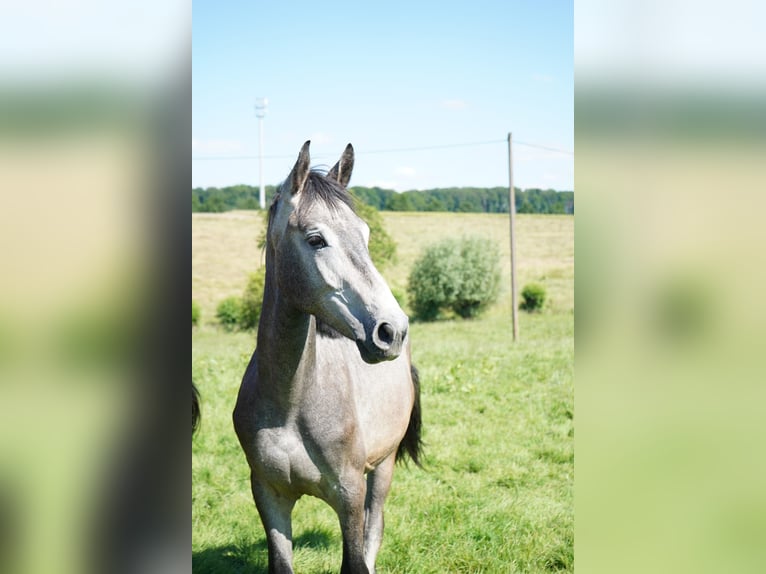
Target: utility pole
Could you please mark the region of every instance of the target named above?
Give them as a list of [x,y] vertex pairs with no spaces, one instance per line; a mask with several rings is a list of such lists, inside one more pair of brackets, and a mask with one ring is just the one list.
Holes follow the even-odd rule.
[[265,193],[263,175],[263,121],[268,103],[268,99],[264,97],[256,97],[255,111],[259,126],[259,182],[260,192],[259,194],[260,208],[265,210]]
[[509,205],[510,227],[511,270],[511,300],[513,331],[513,341],[516,342],[518,338],[518,317],[516,267],[515,232],[515,194],[513,180],[512,145],[512,135],[510,131],[507,138],[508,144],[509,178]]

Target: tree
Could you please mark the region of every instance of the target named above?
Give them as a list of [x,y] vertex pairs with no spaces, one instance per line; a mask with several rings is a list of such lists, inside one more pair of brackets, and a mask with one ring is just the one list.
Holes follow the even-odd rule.
[[408,194],[402,193],[398,193],[389,197],[387,202],[386,209],[393,211],[415,211],[415,209],[412,200]]
[[[459,188],[438,188],[419,191],[413,190],[401,193],[377,187],[371,188],[359,186],[350,189],[360,202],[380,210],[403,211],[439,211],[462,212],[508,213],[508,191],[506,187],[478,188],[467,187]],[[220,212],[235,209],[260,209],[259,188],[247,185],[235,185],[224,188],[193,188],[192,193],[192,211]],[[561,192],[550,189],[533,188],[525,190],[515,189],[516,213],[574,214],[574,194],[571,190]],[[265,186],[266,203],[270,204],[277,190],[276,186]]]

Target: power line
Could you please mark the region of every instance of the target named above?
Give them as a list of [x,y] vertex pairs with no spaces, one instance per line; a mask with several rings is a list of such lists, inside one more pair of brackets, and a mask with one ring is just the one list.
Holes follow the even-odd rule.
[[[383,149],[355,151],[355,155],[364,155],[388,153],[405,152],[464,147],[470,147],[500,143],[502,143],[506,140],[491,140],[487,141],[447,144],[441,144],[426,146],[422,146],[399,148],[385,148]],[[191,158],[194,160],[234,160],[255,159],[259,156],[199,156]],[[290,159],[295,156],[292,154],[288,155],[280,155],[264,156],[265,159]],[[330,154],[312,154],[312,157],[320,158],[327,157],[335,157]]]
[[395,148],[372,150],[365,152],[359,152],[362,153],[371,154],[388,153],[414,151],[418,151],[453,148],[464,147],[474,147],[483,145],[487,145],[499,143],[502,143],[506,140],[487,140],[489,141],[447,144],[440,144],[427,146],[423,146],[403,148]]
[[[475,147],[479,146],[506,143],[506,139],[498,139],[484,141],[433,145],[396,148],[389,148],[361,151],[356,151],[356,155],[367,155],[402,152],[412,152],[467,147]],[[192,161],[241,160],[249,160],[258,159],[259,156],[245,155],[240,156],[193,156]],[[544,150],[557,153],[574,156],[574,152],[572,151],[533,143],[514,140],[515,144]],[[291,159],[295,157],[293,153],[288,155],[269,155],[263,156],[263,159]],[[312,154],[318,159],[330,157],[335,157],[330,154]]]
[[544,150],[564,154],[574,156],[574,151],[557,148],[542,145],[515,140],[514,141],[515,144]]

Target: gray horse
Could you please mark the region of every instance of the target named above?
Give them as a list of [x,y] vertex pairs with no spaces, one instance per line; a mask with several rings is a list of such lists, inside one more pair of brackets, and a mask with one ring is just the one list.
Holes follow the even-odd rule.
[[383,534],[383,506],[391,484],[395,462],[406,454],[419,465],[420,441],[419,382],[411,362],[407,318],[373,264],[368,251],[369,228],[354,212],[352,198],[346,189],[353,168],[354,152],[350,143],[337,163],[327,175],[310,169],[309,142],[304,143],[294,167],[270,207],[267,235],[265,288],[256,349],[244,375],[233,417],[235,429],[250,466],[253,496],[268,539],[269,572],[292,572],[292,542],[291,513],[296,502],[304,493],[325,500],[338,514],[343,540],[342,572],[373,573]]

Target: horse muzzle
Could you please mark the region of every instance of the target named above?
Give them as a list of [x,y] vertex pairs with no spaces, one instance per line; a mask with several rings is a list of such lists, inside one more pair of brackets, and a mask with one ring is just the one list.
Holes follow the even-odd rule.
[[384,320],[378,321],[363,340],[356,340],[362,359],[366,362],[372,364],[395,359],[401,354],[408,331],[408,321],[405,315],[402,320],[391,322]]

